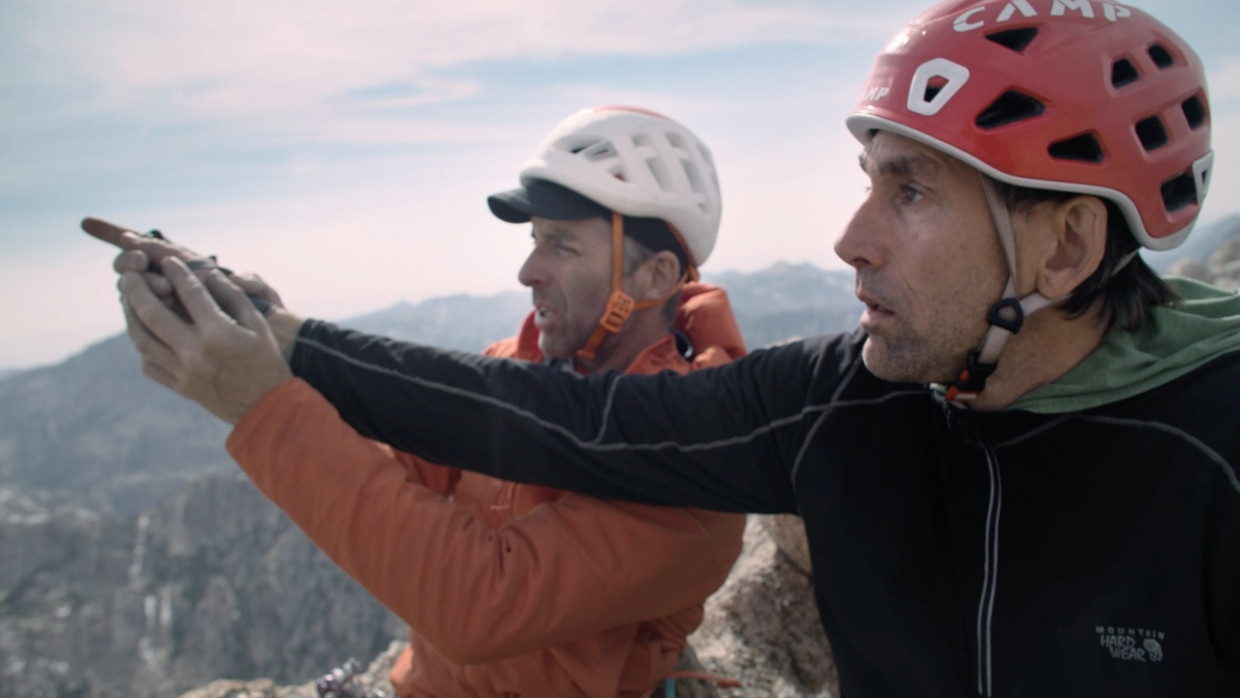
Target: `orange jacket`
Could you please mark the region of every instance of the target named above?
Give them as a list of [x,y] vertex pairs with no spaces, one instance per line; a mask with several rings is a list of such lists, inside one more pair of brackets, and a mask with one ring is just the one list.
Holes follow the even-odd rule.
[[[394,665],[390,678],[402,697],[503,696],[648,696],[675,663],[687,637],[702,620],[702,603],[725,579],[740,550],[744,516],[616,502],[553,489],[512,483],[436,465],[363,438],[342,422],[333,408],[303,381],[293,379],[271,391],[249,410],[228,438],[228,451],[257,486],[289,515],[325,553],[409,625],[410,644]],[[676,324],[696,348],[691,362],[678,355],[671,334],[645,349],[627,372],[686,371],[727,362],[745,352],[723,290],[693,283],[683,293]],[[527,317],[518,336],[492,345],[487,354],[541,361],[532,317]]]

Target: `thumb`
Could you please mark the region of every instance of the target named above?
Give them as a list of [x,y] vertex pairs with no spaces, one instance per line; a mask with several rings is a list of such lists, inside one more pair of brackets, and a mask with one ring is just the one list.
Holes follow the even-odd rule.
[[265,319],[245,291],[219,270],[212,270],[203,279],[204,284],[221,309],[243,327],[257,332],[261,334],[270,332]]

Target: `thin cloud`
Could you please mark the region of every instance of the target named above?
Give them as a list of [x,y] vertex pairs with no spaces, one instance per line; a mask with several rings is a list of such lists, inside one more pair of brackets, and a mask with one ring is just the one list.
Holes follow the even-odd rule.
[[206,110],[204,114],[230,116],[303,106],[364,86],[405,83],[420,100],[458,96],[461,85],[443,78],[441,71],[464,64],[492,61],[552,59],[598,55],[664,55],[773,42],[821,43],[855,38],[858,32],[887,33],[887,23],[872,16],[844,13],[827,3],[651,2],[637,8],[630,2],[581,3],[574,0],[538,0],[531,2],[382,2],[356,3],[229,0],[205,5],[142,1],[82,5],[70,11],[56,5],[33,5],[19,16],[9,16],[7,57],[36,69],[24,79],[11,69],[3,80],[11,87],[77,85],[86,87],[93,108],[123,110],[137,105]]

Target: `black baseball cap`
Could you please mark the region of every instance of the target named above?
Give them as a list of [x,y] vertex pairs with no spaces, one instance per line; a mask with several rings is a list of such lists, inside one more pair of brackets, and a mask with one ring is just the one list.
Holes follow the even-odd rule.
[[[502,220],[512,223],[526,223],[534,216],[555,220],[572,220],[596,217],[610,218],[612,210],[566,187],[546,180],[534,179],[521,187],[489,196],[486,201],[493,214]],[[688,267],[687,253],[662,219],[653,218],[623,216],[623,227],[625,235],[633,238],[653,251],[670,250],[677,256],[682,270]]]

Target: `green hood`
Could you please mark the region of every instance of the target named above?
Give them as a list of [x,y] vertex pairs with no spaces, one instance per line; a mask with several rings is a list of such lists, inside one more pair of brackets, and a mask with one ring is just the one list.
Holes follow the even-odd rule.
[[1135,333],[1116,327],[1111,328],[1095,351],[1061,378],[1027,393],[1009,407],[1041,413],[1058,413],[1082,410],[1128,398],[1172,381],[1224,353],[1240,349],[1240,294],[1225,291],[1190,279],[1171,277],[1165,279],[1184,299],[1175,306],[1154,308],[1151,320]]

